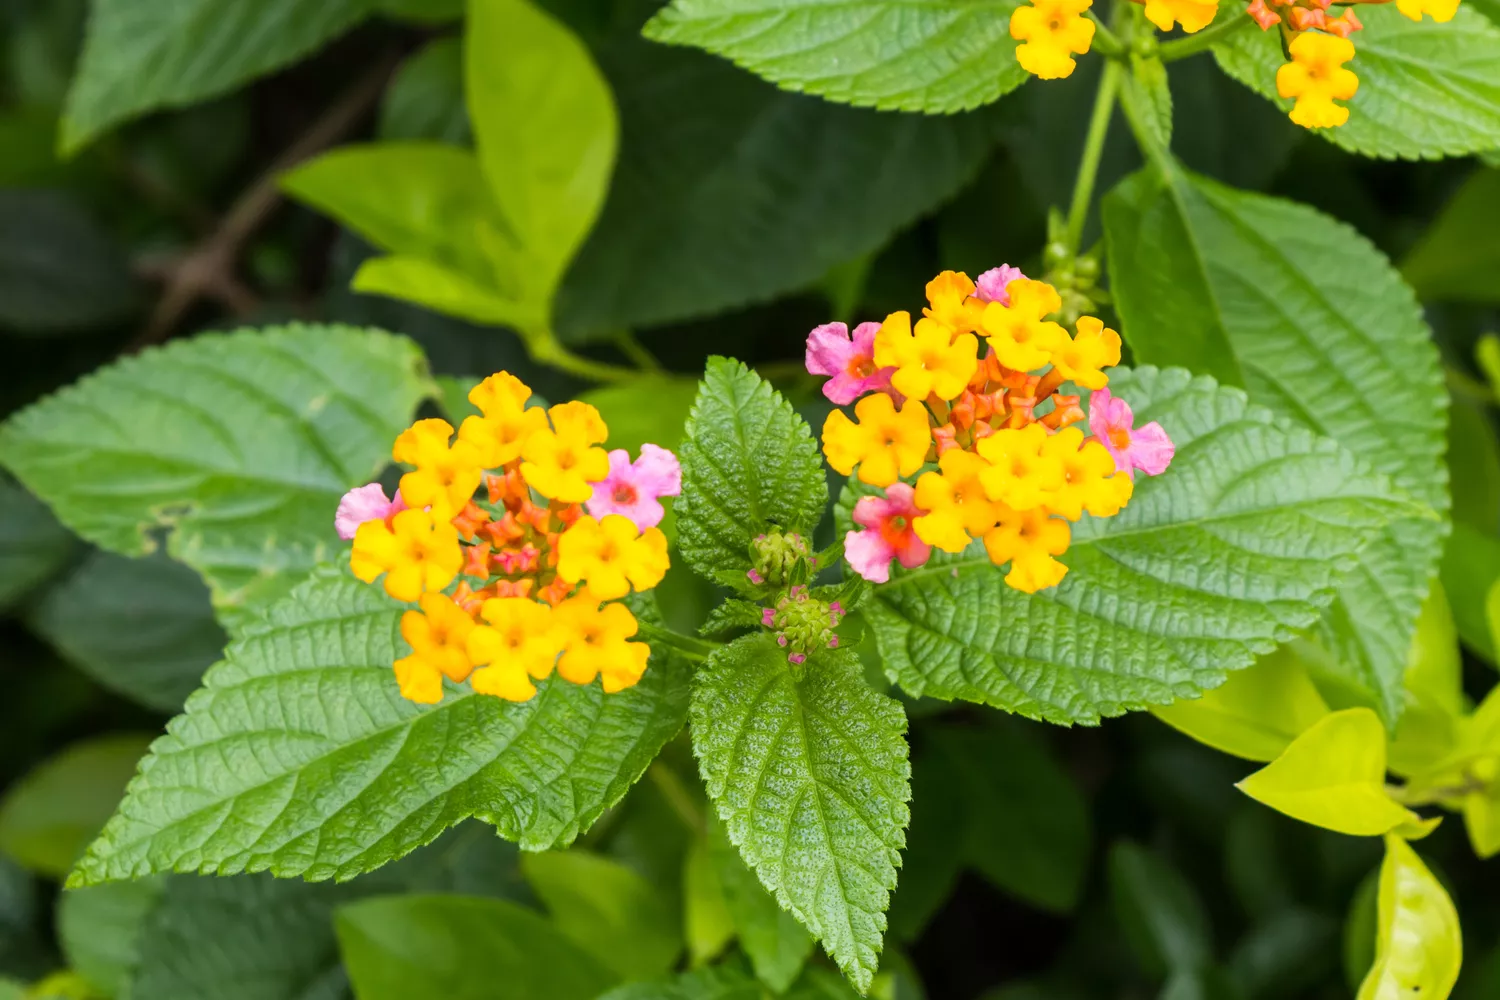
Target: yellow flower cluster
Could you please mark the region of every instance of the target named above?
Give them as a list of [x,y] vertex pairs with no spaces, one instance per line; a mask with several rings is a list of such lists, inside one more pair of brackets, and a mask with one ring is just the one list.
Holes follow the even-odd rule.
[[[1094,317],[1080,317],[1072,334],[1049,317],[1059,312],[1063,302],[1050,284],[1021,277],[1011,280],[994,300],[982,298],[966,274],[945,271],[927,285],[928,308],[914,326],[905,311],[889,314],[874,339],[874,365],[889,370],[891,391],[869,394],[856,402],[853,421],[841,409],[830,413],[821,432],[825,456],[835,470],[881,488],[916,474],[913,530],[923,543],[956,554],[980,538],[995,565],[1010,564],[1007,583],[1029,593],[1059,583],[1067,568],[1055,558],[1065,553],[1071,538],[1070,524],[1086,511],[1095,517],[1116,514],[1132,496],[1132,480],[1102,443],[1072,425],[1085,418],[1078,395],[1059,392],[1066,381],[1094,391],[1107,385],[1106,369],[1120,362],[1119,336]],[[981,338],[989,349],[979,356]]]
[[481,414],[465,418],[458,431],[441,419],[420,419],[396,439],[391,456],[411,469],[401,477],[398,499],[388,514],[361,521],[354,534],[350,565],[357,578],[372,583],[384,573],[384,589],[394,599],[419,605],[402,617],[401,634],[413,651],[393,665],[402,696],[430,705],[443,698],[443,679],[469,684],[474,692],[523,702],[536,694],[535,682],[556,672],[569,681],[586,686],[599,677],[607,693],[637,684],[646,669],[650,647],[630,640],[639,630],[633,613],[616,599],[657,586],[668,568],[667,541],[658,527],[639,528],[630,518],[613,512],[596,519],[580,507],[610,474],[610,457],[602,447],[609,432],[596,408],[570,401],[545,410],[529,405],[531,390],[505,371],[489,377],[468,395]]

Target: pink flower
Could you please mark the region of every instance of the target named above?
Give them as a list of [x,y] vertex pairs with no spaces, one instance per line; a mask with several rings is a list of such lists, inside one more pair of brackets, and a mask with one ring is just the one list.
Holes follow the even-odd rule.
[[609,453],[610,471],[607,478],[594,485],[592,494],[587,502],[587,509],[594,518],[600,519],[609,514],[621,514],[631,519],[641,531],[658,525],[666,514],[659,498],[666,496],[678,496],[681,492],[681,467],[674,453],[653,444],[642,444],[640,457],[632,465],[627,450],[617,449]]
[[399,489],[394,500],[388,500],[383,488],[379,483],[372,483],[352,489],[341,498],[335,517],[335,528],[340,539],[352,540],[360,524],[374,520],[383,520],[407,508]]
[[931,547],[918,538],[912,525],[912,520],[926,512],[915,505],[913,486],[898,481],[887,488],[885,496],[867,496],[860,499],[854,507],[853,520],[867,530],[848,532],[845,539],[845,557],[850,566],[862,577],[872,582],[883,583],[888,581],[890,562],[895,558],[907,569],[922,565],[930,557]]
[[974,298],[986,302],[997,302],[1008,308],[1010,304],[1007,288],[1012,281],[1026,277],[1021,270],[1005,263],[998,267],[986,271],[980,275],[976,283]]
[[1175,453],[1175,446],[1159,423],[1154,421],[1135,429],[1132,409],[1124,399],[1113,397],[1108,388],[1091,392],[1089,422],[1092,433],[1106,448],[1115,462],[1117,469],[1133,477],[1133,469],[1139,469],[1149,475],[1158,475],[1167,468]]
[[832,376],[823,386],[824,395],[837,405],[847,405],[868,392],[888,390],[894,368],[877,369],[873,358],[874,340],[881,324],[873,322],[860,323],[855,329],[851,340],[847,326],[840,321],[815,327],[808,336],[805,361],[809,374]]

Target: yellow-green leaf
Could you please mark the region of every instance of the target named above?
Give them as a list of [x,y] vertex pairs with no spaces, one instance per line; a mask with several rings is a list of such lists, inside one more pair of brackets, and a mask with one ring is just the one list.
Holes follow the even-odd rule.
[[1384,834],[1407,823],[1421,822],[1418,816],[1389,797],[1384,785],[1386,766],[1386,733],[1377,715],[1368,708],[1355,708],[1327,715],[1292,742],[1275,761],[1240,782],[1237,787],[1259,802],[1301,821],[1346,834],[1371,836]]
[[1231,674],[1224,684],[1194,700],[1183,700],[1150,709],[1159,719],[1202,743],[1226,753],[1256,761],[1273,761],[1301,734],[1329,712],[1329,707],[1313,684],[1301,659],[1285,646],[1258,660],[1251,668]]
[[1485,789],[1468,793],[1463,800],[1463,813],[1467,832],[1475,854],[1485,860],[1500,852],[1500,782],[1493,781],[1493,776]]
[[1465,709],[1462,687],[1460,650],[1454,618],[1441,585],[1434,579],[1414,634],[1403,679],[1407,706],[1398,722],[1388,750],[1388,765],[1392,771],[1404,777],[1417,777],[1440,765],[1458,749],[1459,724]]
[[1423,1000],[1446,1000],[1457,979],[1462,957],[1462,941],[1457,913],[1445,890],[1406,842],[1395,835],[1386,836],[1386,856],[1381,869],[1378,900],[1378,930],[1375,962],[1361,987],[1356,1000],[1406,1000],[1417,997]]

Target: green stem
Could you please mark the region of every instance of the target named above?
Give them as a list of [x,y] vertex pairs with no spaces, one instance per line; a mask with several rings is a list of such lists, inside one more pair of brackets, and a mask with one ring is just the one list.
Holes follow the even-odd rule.
[[1103,21],[1091,10],[1086,12],[1086,16],[1095,23],[1095,33],[1091,48],[1102,55],[1108,57],[1118,57],[1124,54],[1126,50],[1125,46],[1119,37],[1106,26]]
[[639,341],[631,330],[625,329],[615,335],[614,342],[621,352],[642,371],[659,374],[665,371],[659,360]]
[[1208,27],[1194,34],[1162,43],[1159,47],[1158,54],[1163,62],[1172,62],[1204,51],[1252,23],[1253,19],[1241,12],[1231,10],[1231,16],[1221,17]]
[[1066,243],[1069,256],[1076,255],[1091,202],[1109,124],[1124,69],[1119,61],[1111,60],[1105,64],[1100,81],[1076,180],[1067,222]]
[[639,634],[649,642],[667,647],[694,661],[702,662],[722,644],[686,635],[665,627],[644,621],[638,622]]
[[575,354],[558,341],[551,331],[529,333],[525,338],[530,355],[535,361],[588,380],[603,382],[612,382],[626,380],[639,374],[635,369],[597,361]]

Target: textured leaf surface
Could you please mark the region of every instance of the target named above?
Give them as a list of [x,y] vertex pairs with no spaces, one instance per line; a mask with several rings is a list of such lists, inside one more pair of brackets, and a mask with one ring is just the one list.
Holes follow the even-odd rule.
[[43,335],[105,324],[129,317],[142,302],[124,254],[83,210],[58,191],[4,190],[0,192],[0,327],[25,334]]
[[737,360],[710,357],[703,381],[690,415],[682,448],[683,492],[675,503],[681,552],[688,563],[708,578],[732,577],[739,581],[750,566],[748,547],[755,537],[773,528],[798,532],[810,539],[827,503],[827,486],[819,452],[809,427],[778,392]]
[[74,547],[71,535],[39,500],[6,476],[0,475],[0,609],[7,608],[61,569]]
[[1008,33],[1010,15],[1019,4],[1010,0],[862,0],[802,0],[783,4],[770,0],[677,0],[649,21],[643,34],[656,41],[704,48],[789,90],[807,92],[836,102],[894,110],[949,114],[989,103],[1023,83],[1027,75],[1015,60],[1016,41]]
[[84,51],[63,118],[63,148],[75,150],[100,132],[124,120],[155,108],[184,106],[220,95],[251,79],[294,62],[358,22],[368,12],[369,0],[326,0],[310,6],[298,0],[181,0],[169,3],[140,3],[133,0],[94,0]]
[[[1347,124],[1315,132],[1347,150],[1370,156],[1413,159],[1463,155],[1500,148],[1500,62],[1494,55],[1500,48],[1500,28],[1464,4],[1450,23],[1440,24],[1428,18],[1414,23],[1391,5],[1360,11],[1364,29],[1356,37],[1356,58],[1347,66],[1359,75],[1359,90],[1347,103],[1350,113]],[[1237,31],[1212,49],[1221,67],[1230,75],[1289,110],[1293,102],[1276,97],[1276,69],[1285,62],[1278,31]]]
[[332,550],[332,515],[344,491],[370,480],[389,460],[391,441],[407,424],[418,402],[433,392],[422,355],[412,342],[378,331],[336,326],[295,326],[198,337],[123,360],[16,414],[0,427],[0,459],[73,530],[104,548],[131,556],[155,549],[154,530],[170,527],[167,550],[205,576],[221,614],[240,612],[275,597]]
[[439,706],[424,708],[399,698],[390,664],[406,651],[397,629],[403,607],[340,572],[320,570],[241,634],[143,763],[121,807],[70,878],[78,885],[171,870],[229,873],[270,869],[276,875],[346,879],[402,856],[465,817],[478,816],[530,850],[566,844],[623,795],[664,743],[680,729],[686,712],[686,693],[676,657],[654,658],[641,684],[617,695],[552,679],[531,702],[515,704],[454,688]]
[[801,680],[794,677],[784,653],[766,633],[743,638],[715,653],[697,676],[691,715],[695,750],[709,795],[731,838],[763,883],[820,941],[858,989],[867,990],[878,965],[890,892],[894,888],[909,815],[910,769],[905,738],[906,719],[900,704],[868,688],[857,656],[842,650],[812,657]]
[[994,145],[994,117],[987,113],[951,117],[881,114],[787,93],[704,53],[655,45],[636,38],[601,51],[600,59],[616,91],[623,126],[620,160],[603,214],[561,288],[557,318],[559,333],[573,341],[619,330],[695,318],[798,291],[817,282],[836,266],[880,249],[898,232],[954,196],[973,178]]
[[[1315,622],[1360,548],[1413,506],[1394,497],[1389,482],[1332,441],[1275,421],[1268,410],[1250,405],[1242,392],[1181,370],[1114,371],[1110,387],[1134,406],[1138,422],[1161,421],[1178,447],[1168,474],[1138,479],[1131,504],[1116,517],[1078,522],[1065,561],[1071,570],[1059,586],[1031,596],[1009,588],[978,544],[956,557],[936,553],[924,568],[894,574],[861,608],[874,632],[889,675],[911,694],[976,701],[1047,722],[1082,723],[1201,693]],[[841,528],[860,493],[847,487],[839,505]]]
[[[1397,488],[1438,513],[1448,509],[1443,454],[1446,398],[1436,352],[1413,295],[1379,252],[1350,228],[1295,203],[1230,189],[1175,168],[1169,178],[1143,171],[1120,186],[1105,202],[1112,285],[1125,336],[1141,363],[1190,364],[1205,352],[1232,358],[1254,403],[1336,440],[1390,478]],[[1413,629],[1440,553],[1443,522],[1414,516],[1392,523],[1363,552],[1321,627],[1321,636],[1349,679],[1367,690],[1389,722],[1401,711],[1400,679]],[[1195,283],[1173,280],[1184,269],[1200,276]],[[1202,320],[1185,326],[1186,314]]]
[[784,992],[798,976],[812,951],[814,940],[793,914],[784,909],[758,879],[731,842],[722,820],[712,813],[709,819],[708,841],[711,860],[721,885],[725,902],[741,947],[752,963],[757,977],[774,991]]

